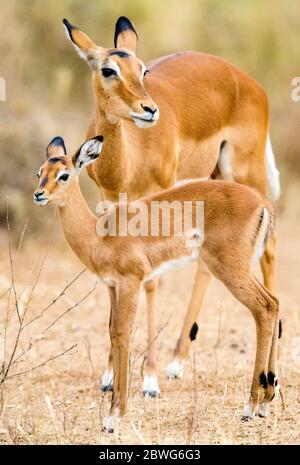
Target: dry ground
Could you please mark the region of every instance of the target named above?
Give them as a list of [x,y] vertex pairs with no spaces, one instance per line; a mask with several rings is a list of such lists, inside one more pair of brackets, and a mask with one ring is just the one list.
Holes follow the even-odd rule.
[[[191,290],[195,265],[164,276],[159,293],[159,324],[162,329],[158,336],[161,397],[157,400],[145,400],[141,394],[141,368],[146,346],[144,301],[142,300],[132,347],[132,380],[128,412],[116,434],[110,435],[101,432],[101,419],[109,410],[110,394],[102,395],[99,390],[99,377],[105,365],[108,352],[108,299],[106,289],[102,284],[79,306],[60,319],[30,351],[14,365],[11,374],[30,369],[77,343],[72,351],[27,374],[13,378],[5,383],[3,412],[0,421],[0,443],[31,444],[75,443],[88,444],[262,444],[300,443],[300,412],[300,360],[299,255],[299,218],[291,208],[278,219],[279,254],[277,278],[284,328],[281,354],[280,375],[286,406],[285,412],[279,399],[273,403],[271,416],[267,419],[258,418],[248,424],[240,421],[243,404],[247,399],[254,357],[255,329],[250,313],[236,302],[221,284],[215,281],[211,283],[199,321],[199,332],[186,368],[184,379],[180,381],[167,381],[163,371],[171,356]],[[83,267],[68,248],[58,245],[60,233],[56,230],[40,278],[30,303],[27,315],[28,320],[41,311]],[[18,353],[27,348],[29,340],[34,341],[53,320],[88,293],[94,284],[94,277],[85,272],[53,306],[22,335]],[[27,283],[33,283],[44,253],[42,237],[37,236],[34,240],[26,241],[16,263],[16,286],[19,295]],[[10,279],[6,235],[1,239],[0,296],[6,291]],[[7,295],[0,300],[2,322],[7,306]],[[9,346],[17,323],[13,320],[8,332]],[[29,295],[27,289],[21,301],[23,308]]]

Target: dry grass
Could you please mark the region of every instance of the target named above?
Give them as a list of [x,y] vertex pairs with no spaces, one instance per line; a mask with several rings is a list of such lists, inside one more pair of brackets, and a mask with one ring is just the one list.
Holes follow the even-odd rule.
[[[216,280],[211,284],[200,319],[200,330],[182,381],[169,381],[165,379],[164,368],[169,360],[174,343],[174,335],[178,333],[191,289],[192,267],[165,276],[159,291],[159,318],[162,329],[158,337],[161,397],[157,400],[145,400],[141,394],[141,368],[143,357],[138,358],[146,347],[144,301],[138,314],[133,344],[132,360],[138,359],[132,368],[131,392],[128,413],[122,421],[116,434],[110,435],[101,432],[101,419],[109,410],[110,394],[102,395],[99,390],[99,376],[105,365],[108,352],[108,296],[104,286],[99,284],[94,292],[79,306],[70,311],[41,337],[43,330],[68,309],[78,302],[93,288],[94,278],[88,273],[83,273],[45,313],[22,332],[17,353],[27,350],[29,339],[39,341],[12,368],[11,373],[29,370],[74,345],[75,349],[22,376],[12,378],[4,384],[2,416],[0,420],[0,443],[29,444],[142,444],[270,444],[299,443],[300,335],[298,289],[299,263],[298,218],[294,212],[286,212],[278,222],[279,249],[278,284],[284,327],[280,368],[280,377],[287,410],[282,410],[280,399],[273,403],[271,416],[267,420],[258,418],[247,424],[240,422],[243,403],[247,398],[254,355],[255,334],[253,321],[248,311],[241,307]],[[82,266],[69,250],[61,247],[58,232],[53,239],[27,311],[27,322],[44,309],[81,270]],[[30,294],[29,284],[35,281],[45,250],[38,242],[26,240],[15,264],[15,283],[18,299],[25,288],[21,302],[24,306]],[[8,294],[2,296],[10,284],[9,261],[7,254],[7,235],[1,239],[0,292],[1,319],[6,314]],[[8,352],[12,346],[18,323],[16,318],[11,320],[8,336]],[[12,298],[10,310],[15,312]]]

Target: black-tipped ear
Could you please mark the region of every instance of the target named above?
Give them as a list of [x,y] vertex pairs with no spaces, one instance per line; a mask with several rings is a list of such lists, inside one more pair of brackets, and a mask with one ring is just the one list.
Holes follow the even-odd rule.
[[70,40],[74,41],[73,40],[72,35],[72,30],[77,29],[77,28],[70,23],[65,17],[63,20],[63,24],[65,25],[66,29],[66,30],[68,33]]
[[115,48],[120,48],[124,47],[136,53],[138,37],[137,33],[133,25],[129,19],[122,15],[117,21],[115,28],[114,40],[114,44]]
[[64,24],[67,36],[72,43],[76,51],[77,51],[81,58],[85,59],[93,70],[97,69],[97,59],[98,55],[97,51],[101,47],[97,47],[95,43],[82,31],[78,28],[72,25],[67,19],[63,19],[63,24]]
[[104,137],[102,135],[98,135],[94,137],[93,140],[97,140],[99,142],[103,143]]
[[64,141],[61,136],[56,136],[58,137],[53,138],[49,144],[48,145],[46,151],[47,158],[50,158],[56,156],[62,156],[67,155],[67,153]]
[[75,154],[72,159],[74,167],[78,169],[82,169],[83,167],[88,165],[94,162],[99,156],[102,150],[103,141],[104,139],[102,135],[98,135],[93,138],[86,141],[79,149]]

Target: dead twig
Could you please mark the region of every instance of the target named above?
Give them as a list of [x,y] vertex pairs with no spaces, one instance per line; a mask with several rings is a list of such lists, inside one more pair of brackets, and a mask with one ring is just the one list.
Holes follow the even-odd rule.
[[[0,380],[0,384],[3,384],[8,374],[12,364],[16,351],[18,347],[20,337],[22,325],[22,319],[19,311],[17,295],[15,286],[13,261],[11,243],[11,233],[9,221],[9,216],[8,199],[7,202],[7,217],[6,215],[8,234],[8,250],[10,263],[11,277],[11,287],[13,291],[15,301],[15,305],[18,318],[19,325],[16,336],[12,351],[10,355],[9,360],[7,364],[4,368],[4,372]],[[8,315],[7,317],[5,332],[5,342],[4,340],[5,347],[6,351],[6,339],[7,333]]]
[[[32,347],[42,340],[45,339],[44,334],[52,327],[62,318],[68,313],[72,310],[80,305],[95,289],[97,285],[97,281],[93,288],[81,299],[72,306],[68,308],[65,312],[58,316],[48,327],[43,330],[40,336],[36,338],[36,340],[32,342],[30,340],[28,347],[24,350],[13,360],[12,364],[18,363],[18,361],[32,349]],[[67,289],[75,280],[79,278],[84,271],[86,271],[86,269],[84,269],[78,274],[76,278],[63,289]],[[64,290],[59,294],[59,295],[53,302],[58,300],[59,296],[61,297],[64,293]],[[45,308],[49,309],[48,308],[53,304],[51,304]],[[24,326],[23,325],[22,330],[26,327]],[[36,319],[34,319],[30,321],[32,322]],[[29,324],[28,322],[27,327]]]
[[[44,366],[50,362],[60,357],[65,355],[78,346],[77,345],[77,344],[72,345],[72,346],[60,353],[52,356],[48,358],[48,359],[34,367],[30,369],[19,372],[12,375],[8,375],[5,380],[7,380],[35,371],[35,370]],[[72,355],[74,354],[70,354],[68,355]]]
[[76,275],[74,279],[69,282],[63,289],[47,306],[36,316],[30,320],[30,321],[23,325],[23,330],[28,326],[32,324],[35,321],[43,316],[45,312],[53,306],[66,292],[79,278],[87,269],[86,267],[85,269],[81,270],[79,274]]
[[70,307],[53,321],[47,328],[43,330],[42,334],[44,334],[51,328],[62,318],[68,313],[79,306],[86,298],[94,292],[97,286],[98,282],[97,280],[95,283],[95,284],[91,290],[81,299],[73,305]]

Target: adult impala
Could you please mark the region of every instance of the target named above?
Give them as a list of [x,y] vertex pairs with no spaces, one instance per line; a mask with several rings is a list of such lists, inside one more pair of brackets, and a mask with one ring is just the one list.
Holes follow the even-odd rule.
[[[87,267],[99,276],[108,287],[112,301],[110,320],[110,333],[113,355],[114,385],[110,415],[104,419],[104,430],[110,432],[114,430],[116,420],[126,412],[128,391],[130,344],[141,286],[166,269],[201,256],[213,275],[223,282],[233,295],[249,309],[255,320],[257,332],[257,350],[249,403],[244,410],[244,419],[253,418],[257,412],[261,416],[267,416],[269,402],[274,398],[277,382],[276,373],[279,311],[278,300],[259,283],[251,269],[251,263],[254,257],[260,254],[273,227],[273,214],[271,205],[251,189],[236,183],[221,181],[192,182],[143,198],[144,218],[152,231],[152,222],[158,219],[152,212],[153,203],[160,203],[164,209],[177,202],[183,211],[188,201],[192,219],[179,235],[174,214],[168,234],[163,235],[164,215],[159,216],[159,229],[157,235],[120,235],[118,230],[112,234],[100,235],[99,218],[90,211],[80,191],[77,177],[84,166],[95,164],[102,148],[103,136],[97,136],[83,144],[73,157],[67,155],[63,140],[59,137],[53,138],[47,149],[47,159],[38,172],[39,185],[34,194],[34,200],[38,205],[57,204],[65,236],[73,250]],[[105,222],[113,223],[121,208],[129,212],[135,211],[131,201],[131,205],[121,204],[103,214]],[[199,201],[204,202],[204,222],[200,223],[196,221],[197,205]]]
[[[179,180],[195,178],[206,178],[218,172],[222,178],[251,186],[264,195],[269,191],[273,199],[278,198],[280,192],[279,173],[276,167],[269,136],[269,113],[267,96],[259,84],[245,73],[221,58],[199,52],[183,52],[155,59],[146,66],[136,55],[137,35],[132,23],[126,17],[120,17],[115,25],[114,48],[104,48],[95,44],[85,33],[64,20],[67,34],[78,53],[89,65],[92,71],[92,82],[95,99],[95,115],[88,130],[87,138],[102,133],[106,140],[103,155],[96,163],[88,167],[88,173],[99,187],[104,198],[116,201],[120,192],[126,192],[130,200],[170,187]],[[184,362],[188,355],[191,340],[196,337],[198,315],[211,274],[203,262],[199,261],[192,295],[182,330],[175,349],[173,359],[167,370],[170,377],[182,377]],[[144,391],[154,395],[159,392],[156,375],[155,333],[155,296],[157,280],[146,284],[149,347]],[[272,292],[274,279],[274,256],[275,238],[272,234],[260,261],[265,285]],[[111,376],[110,368],[102,382],[104,390]]]

